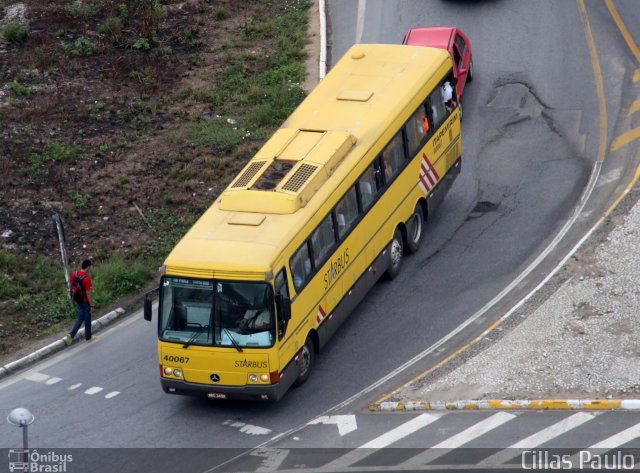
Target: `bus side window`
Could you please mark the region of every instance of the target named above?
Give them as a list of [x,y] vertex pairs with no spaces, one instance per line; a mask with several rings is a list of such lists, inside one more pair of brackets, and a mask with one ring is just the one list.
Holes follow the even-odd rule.
[[375,200],[379,192],[381,187],[377,178],[380,173],[376,162],[369,167],[363,174],[358,181],[358,188],[361,201],[361,208],[363,212],[367,210]]
[[340,239],[352,228],[354,223],[358,216],[358,209],[356,191],[355,187],[351,187],[347,192],[335,208],[338,233]]
[[333,218],[330,212],[311,235],[311,241],[313,260],[317,268],[323,264],[327,256],[333,248],[336,242]]
[[311,260],[308,245],[308,241],[305,241],[303,245],[295,252],[290,261],[290,269],[293,276],[294,287],[298,293],[307,281],[311,273],[312,269]]
[[405,156],[402,136],[402,132],[398,132],[385,148],[382,153],[382,161],[386,184],[390,183],[402,167],[405,160]]
[[439,86],[434,89],[434,90],[429,97],[429,101],[431,105],[431,109],[433,120],[433,125],[436,130],[443,122],[445,118],[447,113],[444,102],[442,92],[442,88]]
[[289,290],[287,282],[287,278],[285,269],[283,268],[278,274],[275,279],[275,293],[282,295],[287,298],[290,298],[289,294]]
[[425,106],[421,105],[409,120],[405,126],[409,155],[414,156],[419,150],[429,134],[430,130],[430,126],[426,112]]

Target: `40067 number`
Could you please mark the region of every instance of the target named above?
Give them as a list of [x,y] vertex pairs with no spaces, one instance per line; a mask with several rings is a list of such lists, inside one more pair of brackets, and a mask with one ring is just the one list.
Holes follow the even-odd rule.
[[185,364],[189,362],[189,357],[165,355],[163,359],[166,361],[174,363],[181,363]]

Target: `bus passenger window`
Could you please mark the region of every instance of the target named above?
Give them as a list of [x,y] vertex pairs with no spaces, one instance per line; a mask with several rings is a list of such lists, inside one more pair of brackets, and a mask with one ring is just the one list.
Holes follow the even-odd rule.
[[430,128],[424,105],[421,105],[412,116],[407,123],[405,128],[407,137],[410,156],[414,156],[419,150],[423,141],[428,135]]
[[357,197],[355,187],[351,187],[347,192],[340,202],[337,205],[335,211],[339,238],[341,238],[353,227],[353,222],[357,219],[358,215]]
[[385,182],[388,183],[392,181],[394,177],[399,171],[403,164],[405,159],[402,136],[399,132],[389,143],[383,151],[382,156],[383,167],[385,176]]
[[324,263],[326,257],[333,248],[336,240],[332,215],[328,214],[322,222],[312,234],[311,241],[315,266],[318,267]]
[[438,128],[444,120],[446,115],[446,110],[442,93],[442,87],[436,87],[429,97],[431,106],[433,121],[434,128]]
[[299,291],[308,279],[312,271],[311,260],[307,242],[305,242],[292,257],[290,261],[290,269],[293,276],[293,280],[296,291]]
[[363,211],[369,208],[375,199],[379,191],[379,186],[377,185],[376,174],[377,170],[373,164],[364,173],[360,178],[358,182],[358,186],[361,200],[361,206]]

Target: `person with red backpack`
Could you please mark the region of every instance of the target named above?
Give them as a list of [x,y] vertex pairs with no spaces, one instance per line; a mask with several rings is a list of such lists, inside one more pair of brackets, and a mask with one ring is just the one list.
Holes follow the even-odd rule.
[[88,273],[91,269],[92,263],[89,259],[83,261],[80,269],[71,273],[70,279],[70,296],[76,305],[77,311],[77,318],[69,334],[67,334],[64,340],[67,345],[71,345],[73,339],[84,322],[85,333],[85,341],[91,341],[97,338],[91,334],[91,310],[94,306],[91,296],[92,285],[92,281]]

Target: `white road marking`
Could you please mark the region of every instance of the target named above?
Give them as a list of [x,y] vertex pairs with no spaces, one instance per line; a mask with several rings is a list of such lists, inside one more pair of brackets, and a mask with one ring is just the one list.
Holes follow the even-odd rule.
[[322,467],[322,470],[343,469],[365,458],[374,453],[379,449],[384,448],[425,427],[441,417],[434,415],[425,413],[420,415],[405,423],[366,443],[360,447],[342,456]]
[[50,377],[45,383],[45,384],[50,385],[56,384],[57,383],[61,381],[62,381],[62,379],[57,377]]
[[105,396],[106,399],[110,399],[120,394],[120,392],[118,391],[114,391],[106,395]]
[[322,424],[333,424],[337,425],[339,434],[341,437],[353,431],[357,430],[357,423],[355,415],[337,415],[335,416],[322,416],[315,419],[310,422],[309,421],[309,425]]
[[620,432],[589,447],[595,449],[612,449],[620,446],[630,441],[640,437],[640,423],[639,423]]
[[35,382],[41,383],[45,383],[50,377],[50,376],[38,372],[34,372],[32,373],[28,373],[28,374],[24,376],[24,379]]
[[85,391],[85,394],[92,395],[97,393],[103,390],[103,388],[101,387],[91,387]]
[[77,383],[79,384],[75,384],[69,387],[68,390],[74,390],[80,387],[81,385],[82,387],[82,383]]
[[494,465],[506,462],[514,457],[518,453],[513,449],[529,449],[534,448],[593,419],[597,414],[579,412],[535,433],[532,435],[517,442],[489,457],[483,460],[480,464],[487,465]]
[[605,453],[610,450],[618,447],[640,437],[640,423],[639,423],[613,435],[587,448],[572,456],[569,461],[574,465],[588,464],[589,459]]
[[425,465],[438,458],[446,454],[452,449],[458,448],[467,443],[516,417],[516,415],[505,412],[499,412],[471,426],[465,430],[447,439],[415,456],[400,465],[407,468]]
[[240,422],[230,420],[226,420],[223,424],[234,428],[238,428],[241,432],[246,433],[250,435],[265,435],[271,432],[271,429],[264,428],[257,426]]
[[256,473],[268,473],[277,471],[290,452],[290,449],[259,449],[251,453],[251,456],[255,456],[264,458],[260,467],[255,470]]

